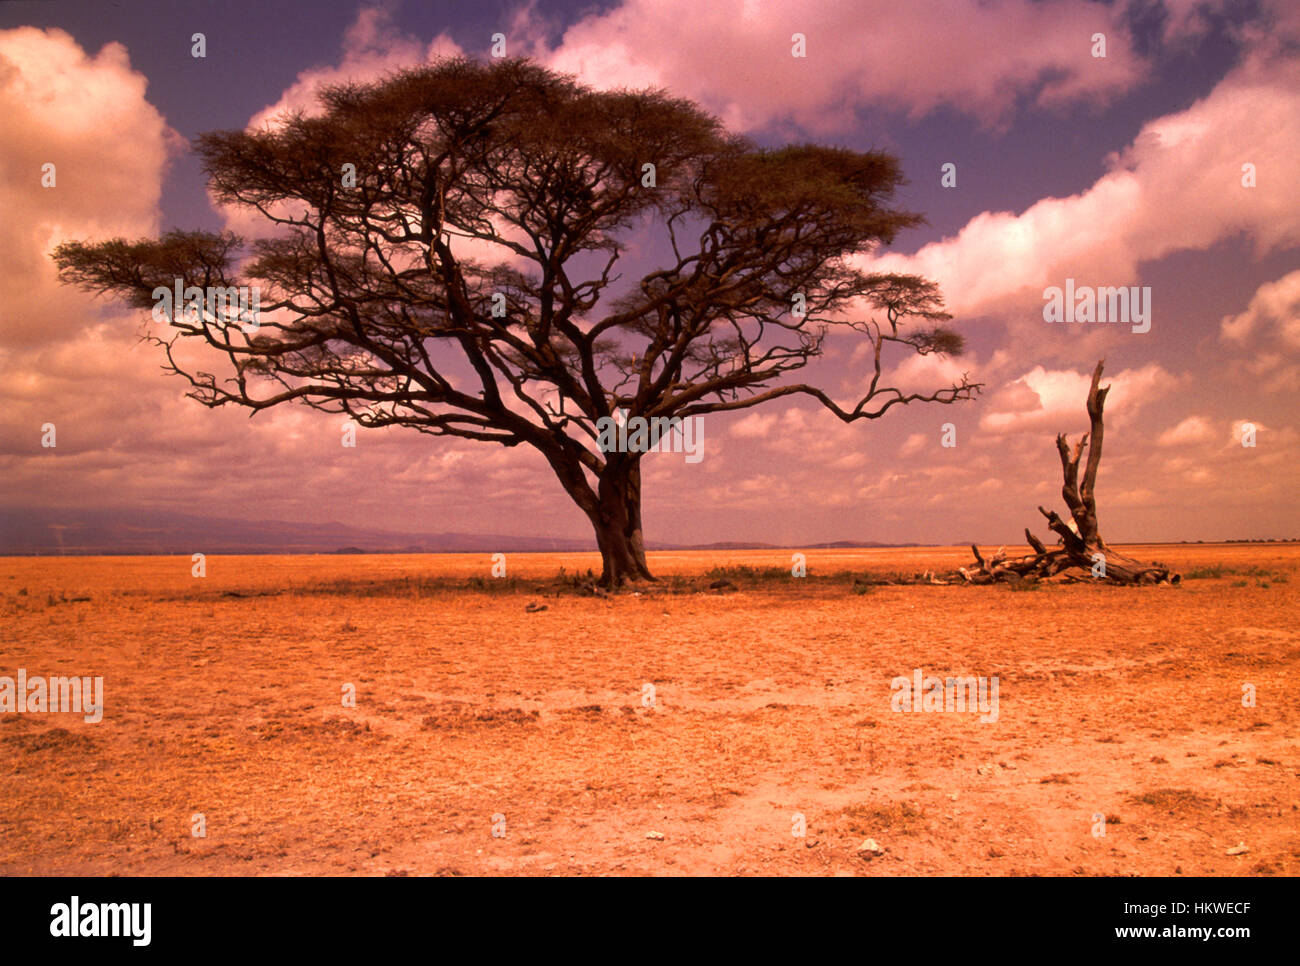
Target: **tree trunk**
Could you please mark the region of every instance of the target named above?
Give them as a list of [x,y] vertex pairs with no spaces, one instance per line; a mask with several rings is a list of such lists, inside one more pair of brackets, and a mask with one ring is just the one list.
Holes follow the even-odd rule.
[[601,587],[616,589],[629,583],[656,579],[649,571],[642,538],[640,454],[608,454],[597,488],[593,488],[581,462],[570,454],[558,449],[546,454],[554,472],[568,494],[591,521],[602,558]]
[[588,514],[594,528],[602,559],[601,586],[615,589],[628,583],[655,579],[649,570],[645,555],[641,518],[641,483],[639,454],[627,456],[611,454],[599,483],[597,504]]

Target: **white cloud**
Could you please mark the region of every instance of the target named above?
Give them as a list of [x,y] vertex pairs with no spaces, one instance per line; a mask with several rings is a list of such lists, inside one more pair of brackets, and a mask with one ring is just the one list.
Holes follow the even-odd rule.
[[[1139,264],[1181,250],[1200,250],[1244,232],[1260,253],[1300,244],[1300,207],[1295,203],[1294,160],[1300,152],[1300,63],[1293,59],[1250,58],[1189,109],[1148,122],[1128,148],[1110,159],[1110,171],[1084,192],[1067,197],[1042,199],[1020,214],[987,211],[975,217],[954,236],[925,246],[913,255],[889,254],[863,261],[871,270],[917,273],[938,281],[953,314],[966,315],[1012,310],[1032,326],[1032,306],[1041,311],[1043,289],[1073,277],[1078,284],[1127,285],[1136,283]],[[1256,165],[1257,187],[1242,186],[1244,162]],[[1155,326],[1177,322],[1160,316],[1160,292],[1154,292]]]
[[[663,86],[702,102],[735,128],[754,129],[773,124],[791,124],[815,133],[854,127],[856,107],[876,105],[917,116],[945,107],[991,122],[1004,120],[1022,97],[1044,106],[1104,102],[1133,87],[1143,75],[1143,65],[1133,52],[1119,10],[1080,0],[1003,0],[997,4],[973,0],[725,0],[628,0],[616,7],[590,15],[569,28],[548,61],[599,88]],[[1107,34],[1107,58],[1091,57],[1093,33]],[[795,32],[806,37],[806,58],[791,56]],[[917,67],[922,60],[936,69]]]
[[356,20],[344,35],[341,63],[333,66],[319,66],[304,70],[276,102],[254,115],[248,126],[251,130],[274,125],[278,116],[285,112],[299,110],[312,115],[318,110],[317,95],[323,87],[341,83],[374,81],[392,72],[444,56],[460,55],[464,51],[444,32],[428,45],[398,30],[392,23],[392,14],[388,7],[361,7]]
[[923,355],[912,353],[890,373],[888,379],[882,379],[882,384],[892,385],[905,393],[917,392],[930,393],[959,384],[964,374],[978,372],[978,364],[975,359],[964,356],[953,357],[930,353]]
[[1300,349],[1300,269],[1259,288],[1251,299],[1245,311],[1235,316],[1225,316],[1221,323],[1221,336],[1226,341],[1244,343],[1258,337],[1276,336],[1289,347]]
[[[0,201],[0,302],[7,307],[0,320],[8,347],[68,339],[87,325],[87,299],[58,283],[50,253],[58,242],[76,239],[101,240],[120,235],[131,238],[157,233],[160,223],[161,184],[171,154],[180,147],[180,138],[145,98],[146,78],[131,67],[125,47],[111,42],[91,57],[63,30],[25,27],[0,32]],[[43,164],[54,164],[55,186],[42,186]]]
[[923,434],[919,433],[915,433],[908,436],[899,449],[899,456],[905,457],[914,455],[920,453],[926,449],[930,439]]
[[730,426],[729,435],[741,439],[750,439],[763,438],[771,432],[778,418],[776,413],[756,410],[751,412]]
[[1200,416],[1190,416],[1161,434],[1157,441],[1158,446],[1171,447],[1193,446],[1212,441],[1216,434],[1208,420]]
[[[1085,406],[1091,381],[1091,373],[1068,370],[1048,370],[1039,365],[1004,388],[991,398],[980,425],[986,432],[1003,433],[1030,431],[1068,432],[1089,426]],[[1142,406],[1165,394],[1176,386],[1177,380],[1157,364],[1148,364],[1139,369],[1124,370],[1111,377],[1103,376],[1101,386],[1111,386],[1104,409],[1108,425],[1123,424]]]

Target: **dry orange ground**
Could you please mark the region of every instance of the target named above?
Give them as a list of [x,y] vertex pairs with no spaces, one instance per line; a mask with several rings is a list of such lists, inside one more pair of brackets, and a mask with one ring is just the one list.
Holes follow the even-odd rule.
[[[510,591],[491,581],[487,555],[209,557],[206,578],[192,578],[189,558],[0,558],[0,673],[104,675],[107,709],[98,725],[73,714],[0,714],[0,874],[1075,874],[1296,875],[1300,868],[1296,687],[1300,682],[1300,547],[1204,546],[1132,549],[1187,571],[1216,565],[1225,571],[1168,588],[1051,586],[1025,593],[999,588],[900,586],[855,593],[848,572],[938,569],[966,562],[968,550],[807,551],[810,578],[746,581],[732,594],[674,592],[671,580],[641,595],[604,599],[535,589],[559,570],[597,565],[586,555],[509,555]],[[973,713],[893,713],[890,680],[920,667],[926,674],[999,676],[999,720],[983,724]],[[715,566],[790,567],[788,551],[652,554],[657,573],[698,575]],[[857,851],[868,836],[884,851],[870,859]],[[342,706],[346,683],[357,687],[357,708]],[[1243,684],[1255,686],[1257,706],[1242,707]],[[203,813],[207,836],[191,835],[194,814]],[[654,683],[655,707],[643,707],[643,684]],[[796,812],[805,816],[807,836],[794,836]]]

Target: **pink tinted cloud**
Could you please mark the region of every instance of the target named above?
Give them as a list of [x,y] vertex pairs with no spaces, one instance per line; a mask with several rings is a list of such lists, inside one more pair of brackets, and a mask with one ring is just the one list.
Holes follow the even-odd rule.
[[[58,284],[49,254],[57,244],[68,239],[147,235],[158,230],[162,179],[171,157],[180,149],[182,141],[145,97],[147,78],[132,68],[126,48],[114,42],[90,56],[63,30],[25,27],[0,32],[0,207],[0,302],[5,306],[0,325],[6,347],[30,346],[65,338],[83,324],[85,299]],[[51,164],[52,185],[45,186],[46,164]]]
[[[1032,431],[1065,432],[1088,427],[1081,401],[1087,398],[1092,372],[1068,370],[1050,370],[1037,366],[1001,389],[990,398],[980,422],[981,431],[998,434]],[[1106,403],[1106,425],[1122,427],[1131,420],[1139,408],[1163,397],[1177,387],[1178,380],[1158,364],[1150,363],[1138,369],[1128,369],[1104,377],[1102,384],[1111,386]]]
[[1167,447],[1182,447],[1198,445],[1214,441],[1217,437],[1211,421],[1201,416],[1189,416],[1160,435],[1157,440],[1157,445]]
[[1259,287],[1243,312],[1223,318],[1221,322],[1221,336],[1225,341],[1243,344],[1258,340],[1266,342],[1274,339],[1289,351],[1300,351],[1300,269]]
[[[338,64],[313,66],[300,72],[292,85],[272,104],[253,115],[246,126],[250,130],[277,127],[285,115],[298,111],[310,115],[320,110],[319,95],[324,87],[351,82],[363,83],[377,80],[396,71],[447,56],[455,56],[464,53],[445,32],[427,44],[400,30],[393,24],[392,12],[387,6],[361,7],[343,38]],[[248,238],[268,237],[277,233],[277,227],[255,210],[212,202],[213,208],[223,216],[226,228]],[[292,214],[292,205],[271,206],[272,212],[281,217]]]
[[[608,11],[593,14],[569,28],[548,58],[551,65],[600,88],[663,86],[704,103],[735,128],[745,130],[790,123],[812,133],[849,129],[856,124],[854,108],[873,105],[918,116],[945,106],[992,124],[1005,120],[1023,97],[1045,106],[1081,103],[1101,104],[1132,88],[1143,77],[1144,67],[1133,51],[1116,9],[1082,0],[908,0],[715,0],[630,0]],[[1106,35],[1106,58],[1091,56],[1093,34]],[[806,58],[794,57],[792,37],[798,32],[806,38]]]
[[351,81],[362,82],[375,80],[391,72],[441,57],[462,54],[460,47],[445,32],[427,44],[393,26],[391,9],[385,7],[361,7],[356,19],[345,33],[341,48],[342,57],[338,64],[317,66],[301,71],[295,81],[275,102],[250,118],[249,128],[256,129],[274,122],[283,112],[298,110],[311,113],[318,108],[317,96],[322,87]]
[[[298,519],[314,515],[415,529],[472,529],[486,511],[499,530],[584,534],[580,513],[568,507],[541,459],[521,451],[429,440],[402,432],[359,434],[356,451],[339,447],[339,418],[291,408],[250,419],[243,413],[210,412],[179,398],[184,385],[157,375],[157,356],[132,342],[139,318],[118,316],[108,324],[29,354],[10,347],[3,357],[11,405],[4,407],[3,497],[15,505],[40,498],[72,506],[98,501],[142,505],[168,503],[218,515]],[[1016,534],[1032,514],[1032,500],[1052,501],[1060,479],[1051,433],[1083,429],[1081,401],[1089,372],[1046,367],[1026,373],[1022,346],[1013,346],[1016,364],[1002,350],[961,361],[992,388],[976,407],[895,412],[881,424],[847,426],[815,408],[776,406],[708,424],[705,461],[697,466],[657,457],[646,471],[650,539],[688,539],[693,523],[710,539],[848,537],[950,540],[962,535]],[[1185,510],[1213,498],[1245,520],[1277,518],[1259,511],[1290,505],[1285,470],[1296,459],[1296,432],[1271,417],[1255,451],[1226,443],[1219,463],[1177,465],[1177,446],[1149,446],[1176,418],[1153,425],[1123,416],[1141,405],[1194,393],[1159,367],[1128,367],[1109,380],[1123,387],[1129,373],[1146,374],[1129,400],[1117,387],[1113,407],[1121,429],[1103,474],[1116,499],[1106,504],[1109,536],[1234,535],[1195,529]],[[1174,126],[1163,128],[1158,143],[1134,144],[1133,167],[1090,206],[1046,198],[1041,225],[1011,221],[1007,231],[1026,235],[1016,253],[1033,263],[1042,241],[1081,239],[1077,255],[1105,265],[1104,233],[1119,230],[1118,266],[1129,266],[1160,242],[1132,231],[1132,212],[1154,219],[1144,205],[1179,203],[1146,190],[1148,180],[1181,176],[1177,164],[1160,169],[1156,155],[1174,145],[1200,147],[1220,129]],[[75,237],[94,224],[122,224],[129,235],[154,231],[160,174],[154,173],[154,144],[136,144],[140,193],[84,199],[68,210],[84,220],[63,225]],[[347,71],[383,70],[389,59],[428,48],[361,31]],[[0,228],[0,244],[48,270],[42,244]],[[76,296],[57,316],[61,325],[89,327],[96,316],[89,300]],[[903,369],[903,378],[933,389],[949,375],[932,360]],[[35,449],[36,429],[46,417],[59,421],[59,454]],[[88,155],[114,151],[113,131],[91,126],[81,140]],[[1231,419],[1251,414],[1218,406],[1205,417],[1223,440]],[[939,424],[951,418],[962,426],[957,450],[939,447]],[[1268,239],[1267,205],[1246,220],[1251,237]],[[147,122],[150,110],[141,84],[123,103]],[[33,159],[61,137],[53,130],[34,133]],[[972,495],[961,520],[951,514],[953,492]],[[1210,222],[1230,234],[1234,211],[1224,208]],[[1280,181],[1262,164],[1259,190],[1275,191]],[[1250,326],[1252,339],[1278,329],[1264,316]],[[1279,76],[1268,61],[1252,63],[1256,78]],[[58,84],[56,76],[33,78],[34,95]],[[1097,228],[1090,220],[1107,212],[1106,197],[1119,215]],[[1247,124],[1234,136],[1268,146]],[[674,92],[691,83],[689,68],[682,79],[667,78]],[[1249,115],[1249,101],[1239,97],[1232,106]],[[1284,211],[1277,239],[1290,237]],[[991,303],[1001,296],[995,287],[980,296]],[[1152,513],[1151,493],[1167,504]],[[120,222],[113,206],[130,201]],[[26,203],[55,204],[37,194]],[[324,69],[314,79],[342,76]],[[993,425],[976,425],[986,411]],[[1016,268],[1002,257],[997,270]],[[33,310],[28,325],[44,324]],[[1181,203],[1197,209],[1191,193]]]
[[[1130,285],[1137,282],[1139,264],[1182,250],[1203,249],[1243,233],[1261,254],[1300,244],[1300,207],[1295,200],[1295,158],[1300,152],[1300,61],[1293,58],[1249,59],[1217,85],[1210,94],[1183,111],[1149,121],[1129,147],[1110,159],[1110,171],[1084,192],[1067,197],[1042,199],[1020,214],[984,211],[953,236],[925,246],[913,255],[889,254],[863,262],[873,270],[915,272],[939,281],[951,312],[964,315],[1042,308],[1042,290],[1071,276],[1081,284]],[[1245,185],[1248,165],[1253,165],[1254,187]]]

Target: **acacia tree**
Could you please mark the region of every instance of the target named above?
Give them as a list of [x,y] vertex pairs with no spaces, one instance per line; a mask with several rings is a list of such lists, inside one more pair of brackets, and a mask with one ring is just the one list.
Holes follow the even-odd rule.
[[[172,232],[154,240],[64,243],[54,254],[64,281],[150,308],[158,288],[255,286],[260,294],[259,328],[224,312],[173,313],[147,337],[165,350],[167,369],[190,382],[189,396],[209,407],[232,405],[261,410],[292,401],[348,416],[362,427],[406,426],[427,434],[535,447],[594,526],[607,586],[651,577],[642,546],[640,452],[602,452],[597,426],[620,410],[630,419],[682,419],[755,406],[781,397],[810,396],[845,422],[878,418],[895,405],[967,399],[981,387],[966,380],[928,393],[906,393],[883,382],[882,351],[890,344],[904,352],[960,354],[963,340],[949,328],[937,286],[917,276],[862,273],[849,257],[873,251],[922,218],[887,206],[902,178],[895,157],[805,144],[767,150],[732,134],[696,105],[658,91],[595,91],[525,60],[480,63],[452,58],[371,83],[334,86],[321,93],[318,113],[286,115],[272,128],[203,134],[196,142],[214,199],[264,216],[272,236],[249,243],[232,233]],[[829,331],[851,331],[866,341],[873,366],[862,398],[841,408],[823,389],[783,379],[822,354]],[[626,283],[616,271],[632,237],[657,232],[665,266]],[[205,346],[203,369],[182,360],[189,344]]]

